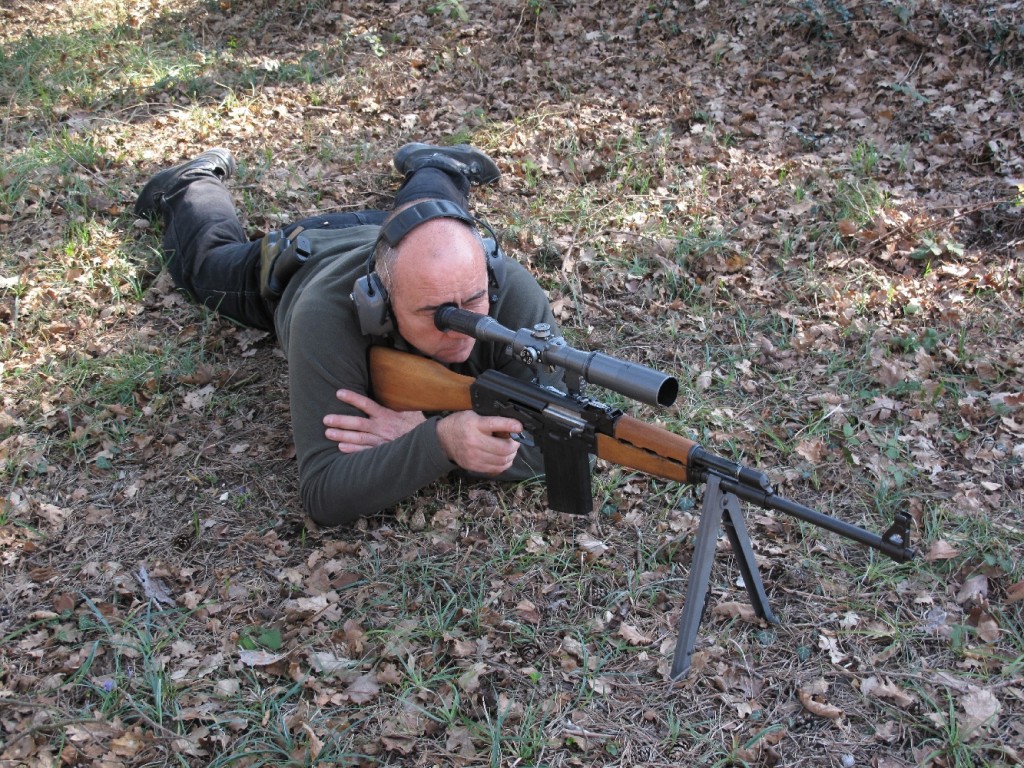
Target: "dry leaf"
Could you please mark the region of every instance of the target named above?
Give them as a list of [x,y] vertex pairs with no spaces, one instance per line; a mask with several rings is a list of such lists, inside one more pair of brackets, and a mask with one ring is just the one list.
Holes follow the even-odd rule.
[[577,640],[568,636],[564,636],[561,642],[561,648],[568,653],[581,661],[584,659],[587,654],[585,649],[581,643]]
[[137,574],[137,577],[141,584],[145,595],[149,599],[161,603],[172,606],[176,604],[175,600],[171,597],[169,591],[160,579],[150,577],[144,564],[140,564]]
[[284,600],[281,606],[293,621],[300,618],[318,614],[326,610],[332,601],[337,599],[337,593],[330,592],[308,597]]
[[571,738],[582,751],[586,752],[608,738],[608,734],[591,731],[583,727],[574,724],[570,722],[566,722],[564,729],[565,736]]
[[111,751],[119,757],[126,758],[130,758],[136,756],[146,745],[146,741],[140,737],[139,733],[133,729],[111,740],[110,745]]
[[907,708],[917,701],[916,697],[904,691],[898,686],[888,681],[881,681],[874,675],[861,681],[861,690],[864,694],[892,701],[900,707]]
[[537,625],[541,624],[542,618],[541,613],[531,601],[527,600],[522,600],[516,607],[516,611],[522,620],[530,624]]
[[978,574],[966,580],[957,595],[956,602],[962,606],[967,603],[986,598],[988,593],[988,578],[983,574]]
[[62,593],[55,596],[52,604],[54,612],[61,613],[75,609],[74,608],[76,603],[76,595],[69,593]]
[[261,650],[241,650],[239,653],[239,659],[244,665],[256,667],[263,666],[268,666],[288,658],[286,653],[273,653]]
[[463,638],[448,638],[447,647],[447,653],[454,658],[465,658],[476,655],[477,651],[477,645],[474,641]]
[[310,761],[315,764],[324,746],[323,742],[313,730],[311,726],[304,721],[301,725],[302,729],[306,732],[309,739]]
[[712,611],[714,615],[730,618],[738,618],[744,621],[755,623],[760,621],[753,606],[749,603],[733,602],[722,602],[715,605]]
[[415,747],[415,738],[408,736],[387,735],[381,737],[381,743],[386,750],[399,752],[403,755],[410,755]]
[[367,673],[358,677],[350,683],[344,692],[344,696],[353,703],[358,704],[364,704],[373,700],[379,694],[380,688],[377,682],[376,677],[373,673]]
[[805,440],[798,443],[795,449],[796,453],[804,458],[809,462],[813,464],[820,464],[827,456],[829,452],[825,441],[821,439]]
[[378,671],[376,677],[377,681],[382,685],[397,685],[401,683],[403,678],[403,674],[396,665],[388,663],[381,666]]
[[844,714],[842,709],[833,705],[816,700],[813,694],[800,688],[798,691],[798,698],[806,710],[819,717],[834,720],[841,718]]
[[944,540],[940,539],[933,543],[923,558],[926,562],[951,559],[958,556],[961,552]]
[[591,561],[596,559],[603,555],[609,549],[608,545],[585,532],[581,532],[578,536],[576,542],[578,549],[585,553],[587,561]]
[[309,657],[312,666],[317,672],[329,674],[353,668],[358,665],[358,662],[345,657],[328,652],[312,652]]
[[640,632],[637,628],[630,624],[622,623],[618,629],[617,634],[622,637],[628,642],[633,645],[649,645],[654,641],[649,637]]
[[216,391],[216,387],[212,383],[197,389],[191,391],[184,396],[183,401],[184,406],[189,410],[198,411],[205,409]]
[[967,739],[974,738],[983,732],[995,729],[1002,706],[1000,702],[990,690],[972,686],[969,691],[960,697],[960,703],[963,710],[963,716],[959,718],[961,731]]
[[466,693],[471,693],[478,690],[480,683],[480,676],[486,673],[487,669],[487,665],[482,662],[476,662],[459,677],[457,682],[460,689]]
[[71,510],[48,503],[39,504],[38,512],[40,517],[54,527],[61,527],[71,511]]
[[476,757],[476,750],[472,738],[472,733],[469,728],[462,726],[453,726],[448,729],[446,733],[445,750],[450,753],[457,754],[463,759],[470,760]]
[[987,611],[979,611],[976,616],[972,614],[971,619],[971,623],[976,627],[979,638],[986,643],[993,643],[998,641],[1000,636],[1000,629],[998,623],[993,615]]
[[1020,581],[1012,585],[1008,588],[1005,603],[1010,604],[1024,599],[1024,581]]
[[[890,360],[886,360],[879,365],[878,380],[885,388],[891,388],[903,382],[907,375],[905,370],[898,361]],[[876,418],[882,411],[875,411]]]

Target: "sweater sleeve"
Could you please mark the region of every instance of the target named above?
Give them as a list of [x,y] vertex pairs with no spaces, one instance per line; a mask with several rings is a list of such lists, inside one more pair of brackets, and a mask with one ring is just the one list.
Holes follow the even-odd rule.
[[304,302],[300,297],[292,313],[287,354],[289,370],[292,425],[299,465],[301,497],[307,513],[320,524],[329,526],[354,523],[358,518],[390,506],[443,476],[455,468],[442,449],[437,434],[437,418],[429,419],[398,439],[364,451],[346,454],[339,451],[336,443],[325,438],[322,418],[329,413],[364,415],[357,410],[337,400],[335,394],[340,387],[371,397],[365,339],[352,329],[353,318],[344,316],[348,308],[316,301]]

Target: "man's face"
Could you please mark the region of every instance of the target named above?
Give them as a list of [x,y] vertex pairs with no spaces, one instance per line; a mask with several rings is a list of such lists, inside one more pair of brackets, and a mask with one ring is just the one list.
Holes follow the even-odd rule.
[[397,259],[392,269],[390,299],[399,332],[406,341],[422,353],[443,363],[464,362],[469,356],[475,343],[474,339],[459,333],[438,331],[434,323],[435,312],[443,305],[450,304],[485,315],[489,310],[488,283],[484,255],[479,241],[465,225],[451,219],[435,219],[417,227],[400,243]]

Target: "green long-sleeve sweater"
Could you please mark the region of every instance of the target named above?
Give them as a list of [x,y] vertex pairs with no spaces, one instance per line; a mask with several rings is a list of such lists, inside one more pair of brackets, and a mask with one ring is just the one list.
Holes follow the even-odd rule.
[[[389,507],[457,468],[443,452],[436,431],[439,416],[434,416],[397,440],[363,451],[345,455],[324,434],[323,417],[329,413],[363,414],[337,400],[335,393],[342,388],[372,397],[368,368],[367,349],[382,340],[362,335],[350,296],[355,280],[366,273],[366,264],[380,228],[367,225],[338,230],[306,230],[313,251],[309,261],[292,279],[275,313],[276,331],[288,359],[290,408],[300,476],[300,491],[304,507],[313,519],[324,525],[351,524],[359,517]],[[546,295],[527,270],[508,258],[498,300],[491,305],[490,315],[507,327],[516,329],[544,322],[555,326]],[[468,362],[450,367],[453,371],[475,376],[487,369],[496,369],[528,381],[532,373],[504,350],[478,341]],[[542,474],[543,462],[537,449],[521,446],[515,464],[502,478],[516,480]],[[408,348],[400,337],[390,341],[398,348]]]

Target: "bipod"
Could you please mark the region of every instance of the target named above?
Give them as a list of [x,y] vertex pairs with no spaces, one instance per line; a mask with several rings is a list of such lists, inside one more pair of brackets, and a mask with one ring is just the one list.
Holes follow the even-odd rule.
[[686,674],[689,669],[699,627],[704,615],[710,594],[709,583],[719,531],[723,526],[741,572],[742,578],[756,615],[773,625],[779,623],[769,606],[739,504],[739,500],[733,493],[722,491],[719,476],[710,472],[705,487],[701,517],[695,542],[690,575],[683,610],[680,618],[677,642],[670,677],[676,681]]

